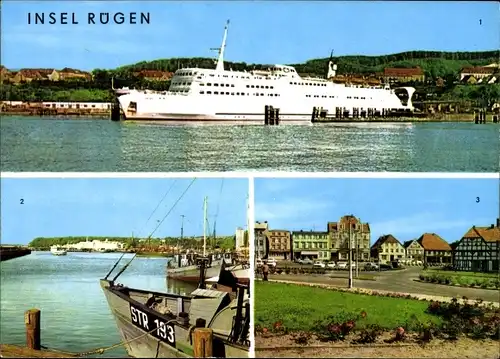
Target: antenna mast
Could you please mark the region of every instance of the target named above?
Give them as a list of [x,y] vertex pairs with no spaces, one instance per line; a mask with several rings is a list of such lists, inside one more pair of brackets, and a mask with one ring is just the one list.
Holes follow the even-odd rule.
[[205,197],[204,200],[204,214],[203,233],[203,257],[207,256],[206,255],[206,232],[207,214],[207,197]]
[[226,45],[227,34],[229,22],[231,21],[227,20],[226,25],[224,30],[224,34],[221,47],[219,48],[214,48],[211,50],[218,50],[218,58],[216,66],[216,71],[224,71],[224,52]]

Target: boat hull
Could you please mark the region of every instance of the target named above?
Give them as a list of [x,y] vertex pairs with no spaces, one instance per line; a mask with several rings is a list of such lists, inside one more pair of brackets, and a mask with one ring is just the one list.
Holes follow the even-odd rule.
[[[174,329],[175,338],[173,345],[168,344],[151,334],[151,331],[146,331],[133,324],[131,310],[132,302],[125,297],[116,294],[115,291],[110,289],[110,282],[106,280],[101,280],[100,284],[115,320],[126,351],[130,356],[140,358],[188,358],[194,356],[192,345],[189,337],[190,329],[189,325],[183,326],[173,323],[171,324]],[[248,349],[239,346],[223,344],[223,341],[214,338],[214,350],[218,349],[218,357],[249,357]],[[153,311],[142,306],[139,308],[146,316],[160,317]],[[148,329],[153,329],[153,333],[156,329],[151,325]],[[167,320],[165,326],[171,322]]]
[[[167,278],[183,281],[192,282],[199,282],[200,274],[200,268],[196,265],[192,265],[194,266],[189,266],[181,268],[167,268]],[[210,267],[206,269],[205,277],[208,278],[213,277],[219,274],[221,267],[220,263],[219,265],[215,265]]]

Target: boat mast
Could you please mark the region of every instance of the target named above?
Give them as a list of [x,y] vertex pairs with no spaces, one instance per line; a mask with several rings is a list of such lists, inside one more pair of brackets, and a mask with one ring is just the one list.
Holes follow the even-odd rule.
[[206,255],[206,232],[207,214],[207,197],[205,197],[204,200],[204,214],[203,233],[203,257],[207,256]]
[[227,33],[228,29],[229,21],[228,19],[225,27],[224,34],[221,47],[218,49],[219,53],[218,54],[218,58],[216,67],[216,71],[224,71],[224,62],[223,60],[224,56],[224,52],[226,44]]

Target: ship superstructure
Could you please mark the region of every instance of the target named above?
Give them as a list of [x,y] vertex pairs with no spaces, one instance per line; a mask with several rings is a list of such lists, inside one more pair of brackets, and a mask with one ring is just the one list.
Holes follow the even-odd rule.
[[193,68],[180,69],[175,72],[168,91],[160,93],[153,93],[146,91],[133,91],[118,98],[126,119],[141,120],[213,121],[234,121],[259,124],[264,124],[266,106],[279,109],[279,122],[310,122],[313,109],[321,109],[322,113],[339,114],[343,117],[370,117],[376,114],[396,112],[401,113],[414,111],[411,99],[415,89],[410,87],[404,87],[408,101],[402,101],[395,91],[387,86],[371,86],[340,84],[335,83],[330,80],[335,74],[337,67],[331,60],[329,64],[327,78],[302,78],[292,66],[275,64],[264,70],[241,71],[224,70],[224,55],[229,21],[225,28],[223,39],[215,69]]

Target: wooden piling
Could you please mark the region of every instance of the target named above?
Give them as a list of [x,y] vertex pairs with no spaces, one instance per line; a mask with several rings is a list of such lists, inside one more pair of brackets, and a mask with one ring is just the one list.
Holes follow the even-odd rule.
[[27,343],[27,349],[40,350],[41,348],[40,320],[41,314],[39,309],[30,309],[25,312],[26,337]]
[[210,328],[196,328],[193,333],[193,349],[195,358],[207,358],[212,357],[213,349],[213,330]]

